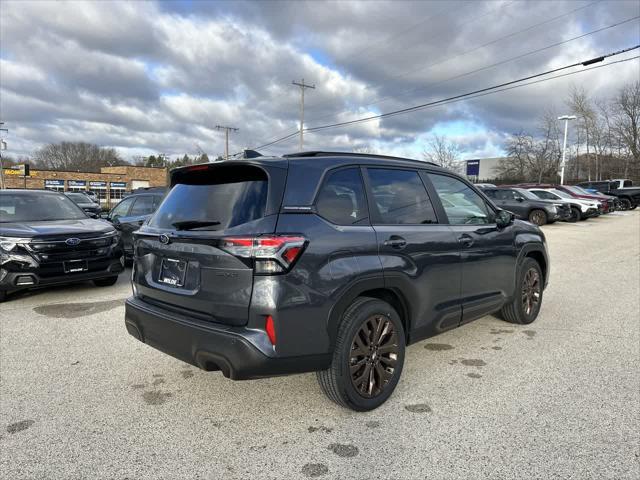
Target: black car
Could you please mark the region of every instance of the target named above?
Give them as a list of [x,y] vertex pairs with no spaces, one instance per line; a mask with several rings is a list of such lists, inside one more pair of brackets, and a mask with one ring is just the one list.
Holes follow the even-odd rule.
[[577,184],[577,186],[587,190],[593,190],[602,194],[616,197],[619,203],[619,210],[634,210],[640,203],[640,188],[631,186],[620,188],[618,188],[618,182],[607,180],[605,181],[588,181]]
[[96,218],[100,215],[101,211],[101,206],[97,203],[92,201],[86,194],[79,192],[63,192],[69,198],[84,211],[94,218]]
[[0,190],[0,301],[4,300],[7,294],[12,291],[80,281],[91,280],[98,286],[113,285],[124,268],[124,258],[118,234],[110,224],[104,221],[91,218],[64,194],[51,191],[27,190]]
[[419,161],[371,155],[312,152],[280,157],[264,157],[183,167],[172,171],[170,192],[152,218],[134,234],[133,296],[126,301],[125,321],[128,332],[140,341],[207,371],[218,371],[235,380],[314,371],[325,394],[339,405],[361,411],[374,409],[389,397],[400,379],[407,345],[498,311],[508,321],[525,325],[536,320],[548,280],[549,264],[544,234],[534,225],[514,219],[514,215],[497,207],[463,178],[435,165]]
[[133,253],[133,248],[132,233],[136,231],[155,211],[162,201],[164,194],[164,189],[141,189],[121,200],[108,214],[105,218],[113,224],[116,229],[120,231],[126,257],[131,257]]
[[518,218],[526,220],[539,226],[561,220],[565,221],[570,220],[572,215],[571,206],[566,202],[543,200],[538,197],[527,190],[522,188],[500,187],[494,188],[482,188],[482,191],[499,207],[515,214]]

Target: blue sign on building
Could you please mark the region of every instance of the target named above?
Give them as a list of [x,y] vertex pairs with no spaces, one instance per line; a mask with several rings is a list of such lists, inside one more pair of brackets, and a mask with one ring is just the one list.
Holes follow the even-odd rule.
[[45,179],[45,187],[64,187],[64,180],[52,179]]
[[68,180],[68,186],[71,187],[85,187],[86,185],[86,181],[82,180]]
[[470,160],[466,162],[466,175],[469,176],[478,176],[479,174],[480,161],[478,160]]

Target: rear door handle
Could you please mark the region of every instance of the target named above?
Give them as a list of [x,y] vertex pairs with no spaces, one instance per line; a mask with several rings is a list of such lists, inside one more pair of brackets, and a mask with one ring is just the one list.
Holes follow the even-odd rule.
[[468,248],[472,246],[474,242],[474,241],[472,237],[466,234],[462,234],[459,238],[458,236],[458,240],[462,245],[463,247]]
[[407,242],[404,238],[397,236],[393,236],[383,242],[385,246],[390,246],[393,248],[401,249],[405,247]]

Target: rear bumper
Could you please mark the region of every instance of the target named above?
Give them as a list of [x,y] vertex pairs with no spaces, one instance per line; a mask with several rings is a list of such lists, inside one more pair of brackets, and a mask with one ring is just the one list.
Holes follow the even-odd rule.
[[164,310],[131,296],[126,302],[125,311],[125,322],[128,332],[137,339],[167,354],[207,371],[221,371],[225,377],[236,380],[268,377],[320,370],[328,368],[331,361],[331,354],[288,357],[278,357],[275,351],[266,341],[264,333],[255,329],[227,326],[188,317]]

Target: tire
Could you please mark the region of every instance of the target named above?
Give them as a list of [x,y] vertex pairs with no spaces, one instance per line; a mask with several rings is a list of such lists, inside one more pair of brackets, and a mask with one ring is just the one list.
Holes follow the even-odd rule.
[[547,215],[545,211],[543,210],[537,209],[533,209],[529,214],[528,218],[530,223],[532,223],[538,226],[541,226],[547,223]]
[[630,210],[632,210],[636,209],[638,205],[636,204],[632,204],[632,207],[631,205]]
[[4,302],[5,301],[7,296],[7,292],[3,290],[0,290],[0,303]]
[[119,276],[115,276],[93,280],[94,285],[98,287],[106,287],[114,285],[117,281]]
[[[543,298],[543,284],[544,282],[542,272],[538,262],[531,258],[526,258],[518,271],[516,287],[513,301],[502,308],[501,313],[501,317],[506,321],[511,323],[524,325],[532,323],[537,317],[539,313]],[[529,301],[536,299],[529,290],[525,295],[525,282],[530,285],[532,278],[528,275],[532,275],[533,279],[537,278],[537,293],[537,303]]]
[[[318,383],[327,397],[339,405],[357,411],[370,411],[382,405],[392,394],[400,378],[404,362],[405,348],[405,335],[403,326],[397,311],[386,302],[374,298],[358,297],[346,310],[339,326],[330,369],[316,372]],[[371,389],[371,381],[362,380],[360,384],[353,379],[351,369],[361,363],[360,367],[353,372],[354,377],[366,378],[367,371],[371,372],[378,385]],[[375,341],[375,326],[382,328],[377,345]],[[390,377],[383,380],[381,372],[390,373]],[[357,355],[358,347],[355,343],[359,343],[363,355]],[[378,353],[377,348],[385,348],[385,353]],[[372,331],[373,340],[366,335]],[[376,344],[376,349],[366,348]]]
[[632,208],[632,203],[629,199],[625,198],[620,198],[620,210],[624,211],[633,209]]
[[581,220],[582,219],[582,215],[580,209],[576,207],[571,207],[571,217],[566,221],[573,223]]

